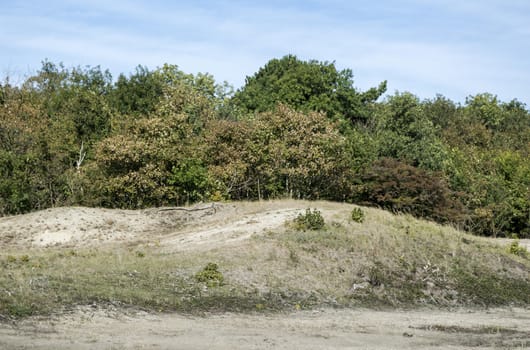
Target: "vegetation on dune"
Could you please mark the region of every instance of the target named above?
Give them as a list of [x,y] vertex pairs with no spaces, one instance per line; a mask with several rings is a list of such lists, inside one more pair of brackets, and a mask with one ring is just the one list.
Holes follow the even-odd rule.
[[[308,210],[293,222],[287,220],[284,226],[233,246],[227,245],[214,250],[164,253],[154,244],[144,243],[140,246],[90,249],[51,247],[45,249],[7,250],[0,252],[0,320],[52,313],[81,305],[111,305],[146,309],[152,311],[174,311],[194,313],[232,311],[242,312],[285,311],[317,307],[416,307],[420,306],[459,307],[528,306],[530,302],[530,257],[524,248],[517,245],[501,247],[483,238],[466,234],[449,227],[415,219],[408,215],[393,215],[378,209],[353,207],[348,205],[330,215],[325,209]],[[358,216],[361,211],[365,220],[361,222],[352,220],[352,212]]]
[[245,86],[235,92],[226,84],[219,84],[208,74],[186,74],[171,64],[153,70],[140,66],[130,75],[121,75],[114,81],[109,73],[98,67],[68,68],[45,61],[40,71],[16,87],[7,80],[0,86],[0,215],[10,215],[61,205],[81,205],[128,208],[183,204],[203,200],[280,198],[327,199],[381,207],[455,225],[480,235],[530,237],[530,115],[525,106],[516,100],[504,102],[487,93],[470,96],[464,104],[457,104],[441,96],[423,102],[409,92],[397,93],[381,99],[386,90],[386,82],[365,91],[355,89],[352,70],[338,70],[333,63],[301,60],[291,55],[269,62],[252,76],[247,77]]

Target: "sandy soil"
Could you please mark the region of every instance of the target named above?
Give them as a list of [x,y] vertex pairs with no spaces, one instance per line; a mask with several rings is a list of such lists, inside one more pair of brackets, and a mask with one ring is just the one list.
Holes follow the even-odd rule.
[[[530,348],[530,311],[520,309],[510,309],[481,311],[463,310],[448,312],[437,310],[395,311],[345,310],[323,310],[272,315],[249,315],[227,314],[192,317],[176,314],[153,314],[108,308],[81,307],[71,312],[45,318],[31,318],[15,323],[0,322],[0,349],[435,349]],[[307,208],[317,206],[326,218],[343,217],[352,208],[340,203],[291,201],[227,204],[201,204],[188,208],[161,208],[133,211],[71,207],[50,209],[25,215],[0,218],[0,249],[16,249],[26,247],[99,247],[105,245],[157,244],[160,248],[172,252],[191,250],[206,250],[234,244],[278,227]],[[521,244],[530,249],[530,240],[521,240]],[[509,245],[509,240],[498,240],[498,244]]]
[[[273,230],[301,213],[307,208],[317,206],[327,220],[337,217],[347,217],[350,206],[339,203],[284,200],[280,201],[248,202],[231,204],[200,204],[187,208],[157,208],[142,210],[119,210],[76,207],[54,208],[23,215],[7,217],[0,217],[0,247],[47,247],[56,246],[73,248],[78,247],[97,247],[110,244],[133,244],[154,242],[170,251],[197,249],[209,249],[228,244],[233,244],[269,230]],[[513,240],[505,239],[492,240],[506,247]],[[518,242],[530,250],[530,239],[523,239]]]
[[1,325],[0,330],[0,348],[5,349],[313,349],[498,349],[527,349],[530,345],[530,314],[525,310],[456,311],[452,312],[430,311],[394,311],[390,312],[366,310],[320,310],[277,315],[250,315],[230,314],[212,315],[205,317],[190,317],[174,314],[153,315],[140,312],[126,312],[109,309],[93,309],[86,307],[65,315],[42,319],[29,319],[15,325]]
[[292,201],[281,201],[282,202],[245,203],[245,205],[235,204],[201,204],[188,208],[158,208],[143,210],[119,210],[73,207],[63,208],[55,208],[23,215],[0,218],[0,246],[25,247],[97,247],[110,244],[135,244],[155,241],[161,246],[169,250],[207,249],[237,242],[259,233],[279,227],[302,211],[308,203]]

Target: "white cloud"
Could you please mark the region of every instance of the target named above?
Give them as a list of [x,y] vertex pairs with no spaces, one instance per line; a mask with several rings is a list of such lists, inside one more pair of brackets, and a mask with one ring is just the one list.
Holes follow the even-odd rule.
[[153,68],[166,62],[173,63],[190,72],[210,72],[219,80],[227,80],[237,86],[242,84],[246,75],[250,75],[272,58],[292,53],[306,59],[335,60],[339,67],[353,69],[358,86],[365,89],[388,78],[390,90],[408,90],[423,97],[433,97],[436,92],[461,101],[470,94],[489,90],[505,99],[516,97],[529,103],[530,64],[526,59],[530,53],[525,44],[529,38],[529,5],[521,1],[462,1],[450,0],[427,2],[417,0],[387,1],[282,1],[262,3],[241,1],[229,2],[198,1],[193,3],[162,1],[55,1],[46,2],[25,2],[0,14],[0,48],[4,54],[0,59],[1,68],[20,66],[37,68],[44,57],[70,65],[101,65],[114,73],[131,72],[138,63]]

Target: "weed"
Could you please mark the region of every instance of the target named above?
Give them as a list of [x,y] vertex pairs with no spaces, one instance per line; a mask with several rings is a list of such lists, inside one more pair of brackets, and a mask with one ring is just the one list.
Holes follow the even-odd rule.
[[8,311],[11,316],[17,317],[21,317],[30,316],[32,315],[34,311],[31,306],[29,306],[23,303],[19,303],[21,304],[12,304],[8,306]]
[[222,285],[224,278],[223,274],[218,270],[218,264],[209,262],[204,269],[195,274],[195,279],[200,282],[206,283],[209,287],[216,287]]
[[361,223],[364,221],[365,217],[365,215],[362,209],[355,207],[357,208],[353,208],[351,214],[351,218],[354,222]]
[[290,245],[288,245],[289,254],[289,258],[292,263],[296,266],[300,261],[299,255],[298,254],[295,248]]
[[325,227],[325,223],[324,219],[321,213],[317,208],[312,210],[308,208],[304,214],[300,214],[294,219],[295,225],[296,230],[319,230]]
[[16,256],[12,255],[8,255],[6,259],[6,260],[8,264],[12,264],[17,263],[17,261],[22,264],[27,263],[31,260],[30,259],[29,255],[21,255],[21,256],[17,258]]
[[510,245],[508,249],[509,253],[515,255],[525,258],[526,257],[528,257],[528,253],[527,249],[523,246],[519,245],[519,241],[518,240],[514,240]]
[[219,202],[225,199],[222,193],[218,189],[211,194],[209,200],[215,202]]
[[504,334],[511,335],[519,333],[524,333],[513,329],[500,326],[485,326],[475,327],[471,328],[454,325],[448,325],[435,324],[431,325],[425,325],[417,327],[412,326],[409,328],[431,331],[435,331],[449,333],[461,333],[482,335],[485,334]]

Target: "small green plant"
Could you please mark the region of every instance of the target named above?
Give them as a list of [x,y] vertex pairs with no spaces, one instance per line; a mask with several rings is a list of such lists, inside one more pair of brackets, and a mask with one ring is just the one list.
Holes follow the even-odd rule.
[[294,219],[295,227],[299,230],[319,230],[324,228],[325,222],[323,217],[320,211],[316,209],[312,210],[308,208],[304,214],[300,214]]
[[361,223],[364,221],[365,215],[362,209],[360,208],[353,208],[352,212],[351,213],[351,217],[354,222]]
[[526,248],[523,246],[519,245],[519,241],[518,240],[514,240],[510,245],[508,249],[509,253],[522,257],[526,257],[528,256],[528,252]]
[[195,279],[199,282],[206,283],[210,287],[216,287],[221,285],[224,281],[224,277],[222,273],[218,269],[218,265],[215,263],[208,263],[204,269],[195,274]]
[[13,304],[8,306],[7,309],[10,315],[12,316],[19,317],[30,316],[32,315],[34,310],[33,310],[32,306],[21,303],[20,304],[16,303],[18,304]]
[[145,253],[142,251],[136,251],[136,256],[140,258],[141,258],[145,257]]

